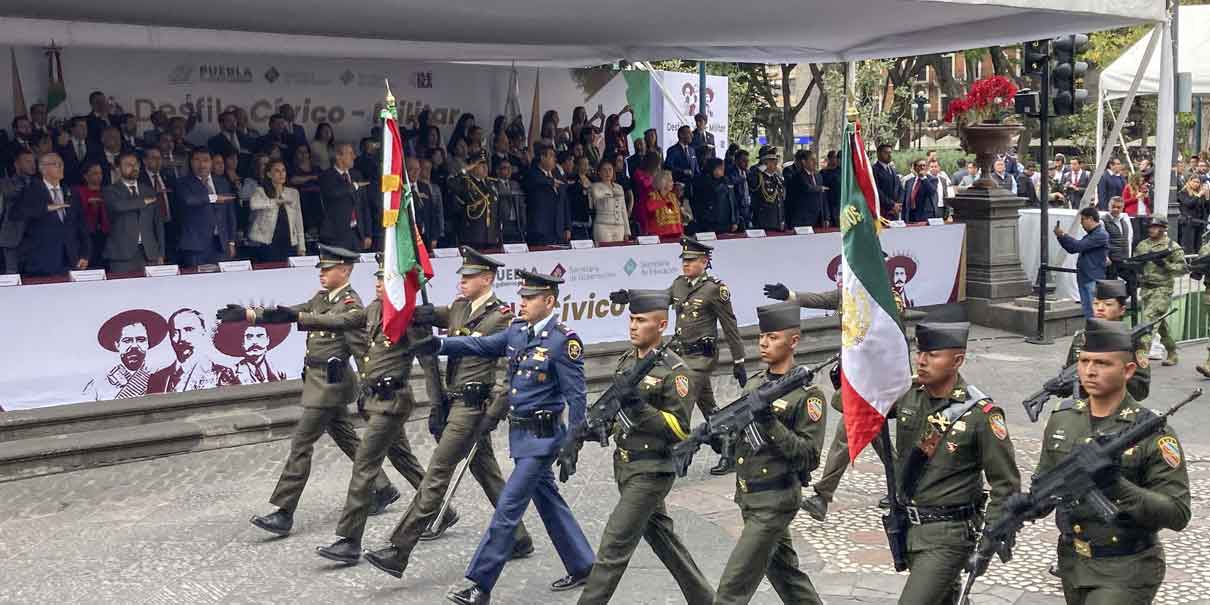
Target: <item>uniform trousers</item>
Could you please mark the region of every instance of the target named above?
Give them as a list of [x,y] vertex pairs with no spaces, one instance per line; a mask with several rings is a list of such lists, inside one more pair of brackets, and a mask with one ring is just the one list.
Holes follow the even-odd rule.
[[902,605],[955,605],[960,590],[959,577],[975,547],[975,542],[967,521],[943,521],[909,527],[907,557],[910,573],[898,603]]
[[[838,423],[823,472],[819,480],[814,485],[815,492],[830,503],[833,499],[836,489],[850,462],[850,455],[847,442],[847,434],[842,416],[841,422]],[[874,439],[871,443],[880,460],[885,464],[889,458],[893,460],[893,453],[887,452],[882,439]]]
[[788,529],[798,510],[784,511],[752,508],[740,505],[744,524],[743,530],[728,560],[719,584],[715,605],[745,605],[752,599],[763,577],[767,577],[783,603],[797,605],[822,603],[809,577],[799,569],[799,561]]
[[[314,445],[321,435],[327,432],[350,460],[355,460],[360,442],[344,406],[325,408],[304,408],[291,440],[290,451],[276,487],[270,501],[274,505],[288,511],[295,511],[309,476]],[[390,483],[380,468],[372,481],[375,491],[388,487]]]
[[1058,549],[1058,566],[1067,605],[1150,605],[1154,600],[1166,571],[1162,546],[1156,546],[1134,555],[1089,559],[1081,558],[1068,546],[1060,545]]
[[380,475],[383,459],[388,458],[396,469],[415,490],[419,488],[423,474],[423,468],[412,451],[405,430],[406,415],[372,413],[362,440],[356,454],[346,499],[341,518],[337,526],[336,535],[361,541],[373,501],[375,480]]

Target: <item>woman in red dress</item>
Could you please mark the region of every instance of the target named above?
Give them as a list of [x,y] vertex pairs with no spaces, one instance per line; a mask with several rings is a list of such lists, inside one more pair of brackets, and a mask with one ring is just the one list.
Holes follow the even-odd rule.
[[672,172],[661,170],[656,175],[654,179],[654,189],[647,198],[643,205],[644,210],[647,215],[648,233],[665,237],[680,237],[684,232],[681,201],[673,186]]
[[103,197],[103,190],[104,170],[100,162],[96,160],[89,160],[82,169],[83,183],[75,187],[76,198],[82,206],[86,229],[90,239],[91,249],[90,267],[100,267],[106,237],[109,232],[110,227]]
[[1150,205],[1149,194],[1149,189],[1143,181],[1141,174],[1136,172],[1129,177],[1128,182],[1123,191],[1122,196],[1124,203],[1124,212],[1130,216],[1135,217],[1147,214]]

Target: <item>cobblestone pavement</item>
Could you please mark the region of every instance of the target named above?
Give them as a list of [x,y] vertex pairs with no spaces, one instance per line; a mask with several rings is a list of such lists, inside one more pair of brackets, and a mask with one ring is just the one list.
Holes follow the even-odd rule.
[[[182,455],[0,484],[0,603],[115,603],[147,605],[189,603],[441,603],[448,588],[462,584],[462,573],[490,516],[490,507],[474,482],[465,483],[456,502],[463,519],[440,541],[420,545],[402,581],[389,577],[364,563],[347,569],[315,556],[314,547],[330,543],[348,482],[350,463],[325,438],[317,448],[312,477],[297,514],[294,533],[286,539],[271,538],[248,523],[250,515],[272,510],[267,501],[288,447],[284,441]],[[827,603],[893,604],[907,576],[891,572],[875,503],[885,490],[877,459],[865,453],[845,477],[825,524],[801,514],[792,527],[801,561]],[[1210,538],[1210,434],[1200,429],[1210,417],[1210,401],[1196,401],[1173,422],[1185,442],[1193,483],[1194,522],[1184,532],[1163,534],[1168,560],[1167,580],[1156,603],[1210,603]],[[1004,404],[1024,474],[1036,463],[1041,426],[1028,424],[1017,402],[1053,371],[1067,341],[1037,348],[991,333],[977,333],[965,375]],[[705,470],[715,461],[706,449],[667,499],[676,526],[706,575],[716,582],[741,526],[732,500],[733,477],[711,478]],[[1054,557],[1055,530],[1048,521],[1025,527],[1012,564],[993,562],[988,576],[977,584],[975,604],[1061,604],[1058,582],[1044,571]],[[508,565],[493,596],[494,604],[573,603],[578,595],[548,592],[547,584],[564,573],[535,513],[526,516],[538,544],[535,557]],[[607,453],[589,444],[582,457],[579,475],[561,488],[594,546],[616,497]],[[613,602],[640,605],[683,602],[675,584],[646,546],[641,544]],[[1202,351],[1201,345],[1186,349],[1181,367],[1157,368],[1151,406],[1165,407],[1200,381],[1190,374]],[[388,471],[406,497],[368,525],[365,547],[378,547],[404,510],[411,491],[392,469]],[[427,459],[433,445],[418,421],[407,425],[422,461]],[[780,603],[767,582],[752,603]],[[735,383],[718,383],[720,399],[736,393]],[[501,435],[497,435],[497,453],[506,451]]]

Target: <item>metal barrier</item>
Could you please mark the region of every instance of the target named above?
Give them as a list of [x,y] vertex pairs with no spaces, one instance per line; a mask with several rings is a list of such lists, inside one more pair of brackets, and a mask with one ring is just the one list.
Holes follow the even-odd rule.
[[[1175,340],[1182,342],[1204,339],[1210,336],[1210,328],[1207,321],[1210,308],[1203,303],[1203,294],[1206,286],[1199,280],[1193,280],[1187,274],[1175,279],[1172,305],[1178,309],[1168,320],[1168,326]],[[1198,255],[1187,255],[1187,259],[1194,258]]]

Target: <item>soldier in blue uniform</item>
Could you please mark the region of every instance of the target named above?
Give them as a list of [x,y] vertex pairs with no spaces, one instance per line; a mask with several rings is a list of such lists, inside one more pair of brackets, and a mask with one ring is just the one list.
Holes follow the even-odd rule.
[[516,528],[532,499],[568,574],[550,585],[555,592],[583,586],[594,563],[594,554],[584,534],[558,490],[551,468],[568,430],[561,420],[564,407],[569,408],[569,420],[573,425],[584,420],[586,407],[586,387],[583,369],[583,343],[576,334],[553,317],[561,278],[518,270],[522,281],[519,319],[503,331],[488,335],[422,339],[414,348],[418,354],[439,353],[458,356],[507,357],[508,363],[510,409],[509,416],[510,454],[516,465],[508,478],[487,531],[473,557],[465,575],[472,585],[446,595],[450,601],[463,605],[484,605],[490,602],[490,594],[504,566],[511,556]]

